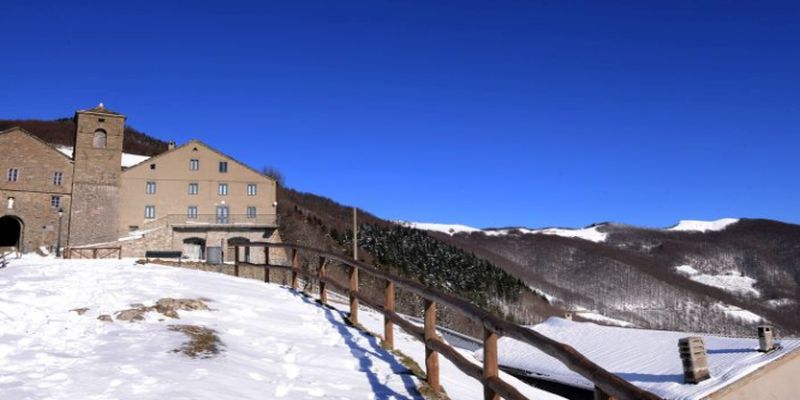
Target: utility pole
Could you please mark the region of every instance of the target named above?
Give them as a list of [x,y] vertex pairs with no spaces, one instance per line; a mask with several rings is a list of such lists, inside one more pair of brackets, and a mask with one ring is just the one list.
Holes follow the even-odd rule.
[[358,236],[357,213],[357,208],[353,206],[353,258],[358,261]]

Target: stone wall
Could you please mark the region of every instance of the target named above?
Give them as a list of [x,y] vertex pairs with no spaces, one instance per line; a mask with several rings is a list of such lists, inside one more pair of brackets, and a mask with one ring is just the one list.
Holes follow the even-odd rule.
[[[32,251],[41,246],[52,248],[56,245],[58,233],[58,209],[64,209],[64,215],[62,221],[62,245],[66,245],[70,221],[72,174],[72,161],[52,147],[18,128],[13,128],[0,134],[0,208],[0,217],[9,216],[22,221],[21,247],[23,251]],[[8,169],[14,169],[18,171],[17,181],[8,181]],[[60,198],[60,207],[52,207],[51,202],[53,195]],[[60,172],[62,177],[61,184],[55,184],[54,179],[54,172]]]

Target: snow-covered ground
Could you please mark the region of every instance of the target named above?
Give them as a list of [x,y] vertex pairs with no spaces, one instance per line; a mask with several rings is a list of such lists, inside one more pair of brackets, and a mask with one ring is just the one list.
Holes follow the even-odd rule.
[[690,220],[682,220],[676,225],[668,229],[671,231],[696,231],[700,232],[717,231],[722,230],[739,221],[739,219],[731,218],[724,218],[712,221]]
[[[278,286],[214,273],[167,267],[134,265],[133,260],[53,260],[27,257],[12,261],[0,274],[0,399],[253,399],[276,398],[299,399],[327,398],[334,399],[405,399],[420,398],[416,392],[417,380],[389,353],[383,350],[376,339],[347,326],[339,313],[321,307],[299,295]],[[112,314],[135,303],[151,304],[162,297],[187,298],[208,297],[211,311],[179,311],[180,319],[173,320],[152,312],[141,322],[103,322],[96,319],[100,314]],[[224,350],[213,358],[195,359],[172,351],[188,340],[184,334],[168,330],[169,324],[191,324],[204,326],[218,331]],[[83,316],[69,310],[89,307]]]
[[568,228],[552,228],[532,229],[524,228],[502,229],[489,229],[483,230],[465,225],[453,224],[423,223],[419,222],[397,221],[398,224],[407,227],[421,230],[445,233],[451,235],[462,233],[470,233],[479,232],[491,236],[505,236],[513,233],[553,235],[572,238],[578,238],[596,242],[602,242],[606,240],[607,234],[598,230],[598,226],[574,229]]
[[459,233],[465,233],[480,232],[480,229],[464,225],[456,224],[422,223],[424,222],[396,221],[399,225],[420,230],[439,232],[451,235]]
[[[301,295],[277,285],[214,273],[154,265],[137,265],[131,260],[62,260],[27,255],[21,260],[12,260],[7,268],[0,270],[0,399],[247,399],[282,398],[295,399],[418,399],[418,381],[394,356],[382,349],[377,339],[346,325],[340,312],[324,308]],[[171,319],[153,311],[144,320],[137,322],[100,322],[97,316],[130,308],[132,304],[150,305],[161,298],[207,298],[211,311],[179,311],[180,319]],[[222,342],[222,352],[210,358],[194,359],[174,351],[189,339],[182,333],[168,330],[170,324],[191,324],[215,329]],[[442,385],[452,399],[481,399],[483,391],[479,382],[466,375],[440,355]],[[396,328],[396,347],[424,366],[424,345]],[[561,398],[531,387],[503,373],[503,377],[532,398],[550,400]],[[360,322],[373,332],[382,332],[382,316],[375,311],[361,310]],[[84,315],[69,310],[88,308]]]
[[[123,153],[121,160],[121,166],[127,168],[133,166],[142,162],[150,158],[150,156],[132,154],[128,153]],[[69,146],[57,146],[56,149],[69,157],[73,157],[73,147]]]
[[[693,335],[688,333],[600,326],[593,323],[580,323],[557,318],[551,318],[531,328],[545,335],[572,346],[592,361],[638,386],[666,399],[700,399],[745,376],[749,373],[794,351],[800,351],[800,340],[779,340],[782,348],[768,353],[758,352],[758,339],[718,337],[703,335],[706,347],[711,378],[696,385],[683,383],[682,366],[677,347],[678,339]],[[591,382],[571,371],[555,359],[530,346],[509,338],[501,338],[498,345],[500,364],[528,371],[540,378],[591,389]]]
[[735,306],[723,303],[715,303],[714,307],[730,317],[734,318],[750,323],[758,323],[763,321],[764,319],[760,316],[748,310]]
[[728,271],[724,274],[716,275],[702,273],[690,265],[681,265],[674,267],[676,271],[692,280],[708,286],[716,287],[735,294],[759,297],[760,293],[757,289],[753,287],[757,282],[757,280],[743,275],[736,271]]
[[622,320],[614,318],[609,317],[597,312],[591,311],[584,309],[578,309],[577,311],[573,311],[575,315],[585,319],[593,321],[602,323],[608,325],[612,325],[624,327],[634,327],[635,325],[629,322]]

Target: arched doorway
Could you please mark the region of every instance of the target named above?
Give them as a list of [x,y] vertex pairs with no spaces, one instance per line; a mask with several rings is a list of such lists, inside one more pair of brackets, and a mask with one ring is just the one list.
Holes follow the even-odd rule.
[[21,251],[23,235],[23,224],[22,220],[15,216],[6,215],[8,216],[0,217],[0,247],[15,247]]
[[201,260],[205,259],[205,252],[206,242],[204,239],[196,237],[192,237],[183,240],[183,252],[185,256],[189,259],[194,260]]

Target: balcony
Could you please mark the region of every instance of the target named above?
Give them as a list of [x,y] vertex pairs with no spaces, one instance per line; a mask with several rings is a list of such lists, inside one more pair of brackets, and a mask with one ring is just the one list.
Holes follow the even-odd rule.
[[258,214],[254,216],[249,216],[245,214],[231,214],[227,215],[205,214],[200,214],[191,217],[186,214],[170,214],[145,223],[144,228],[166,225],[171,226],[174,228],[191,230],[194,229],[202,230],[211,229],[230,230],[278,228],[278,217],[274,214]]

